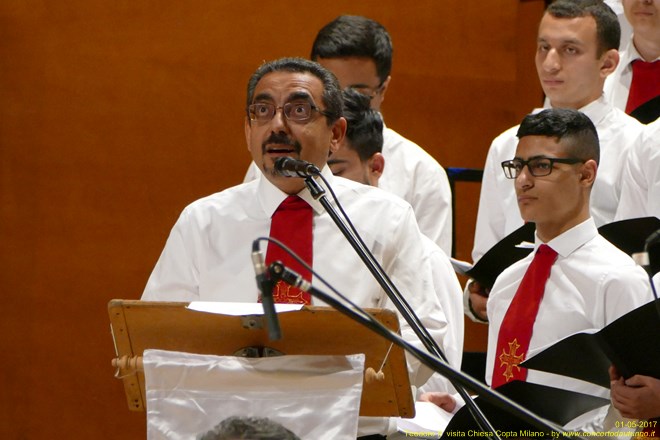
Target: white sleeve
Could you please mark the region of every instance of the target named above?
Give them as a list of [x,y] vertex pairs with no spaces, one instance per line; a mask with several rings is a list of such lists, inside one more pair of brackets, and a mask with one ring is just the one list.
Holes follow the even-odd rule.
[[[433,340],[437,341],[444,352],[443,343],[446,339],[446,335],[448,331],[448,322],[434,290],[430,264],[424,253],[423,237],[418,228],[412,209],[408,208],[401,218],[393,232],[395,236],[396,249],[392,249],[393,255],[390,255],[383,267],[426,329]],[[412,385],[419,387],[425,383],[431,375],[432,371],[415,358],[407,354],[407,359],[411,376]],[[400,315],[401,334],[404,339],[419,349],[426,351],[422,343],[405,320]],[[393,305],[388,299],[383,306],[394,309]]]
[[147,283],[141,299],[147,301],[194,301],[199,299],[199,271],[193,257],[193,253],[190,247],[193,239],[190,233],[191,224],[187,220],[187,214],[185,210],[174,226],[158,261]]
[[511,137],[512,128],[494,139],[489,149],[485,165],[481,188],[472,254],[472,258],[475,263],[494,245],[506,236],[506,216],[501,195],[499,175],[503,173],[501,166],[502,156],[501,149],[506,149],[507,145],[516,140]]

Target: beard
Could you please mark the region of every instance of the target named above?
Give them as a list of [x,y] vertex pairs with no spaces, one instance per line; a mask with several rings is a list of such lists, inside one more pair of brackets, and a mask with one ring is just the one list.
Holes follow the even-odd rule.
[[262,143],[262,165],[264,172],[274,177],[280,176],[276,172],[273,165],[274,165],[268,158],[268,153],[280,153],[289,156],[295,155],[299,157],[302,149],[301,144],[296,140],[283,133],[273,133]]

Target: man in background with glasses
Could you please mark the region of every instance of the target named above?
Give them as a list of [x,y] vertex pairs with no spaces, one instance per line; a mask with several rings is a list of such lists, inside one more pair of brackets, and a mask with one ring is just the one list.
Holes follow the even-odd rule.
[[[599,133],[601,156],[598,178],[595,183],[591,200],[591,214],[598,227],[613,221],[619,200],[621,188],[621,169],[628,150],[642,132],[643,125],[609,103],[603,92],[605,78],[615,70],[619,60],[620,25],[614,12],[600,0],[558,0],[549,5],[539,24],[535,62],[539,79],[551,107],[578,109],[589,117]],[[513,127],[494,139],[489,150],[485,165],[476,226],[472,259],[476,262],[496,243],[524,224],[518,210],[513,187],[501,171],[501,162],[513,157],[517,142],[515,135],[518,127]],[[485,320],[486,291],[479,283],[471,282],[466,289],[466,314],[476,320]]]
[[[382,24],[365,17],[343,15],[327,24],[318,32],[311,51],[311,59],[316,61],[336,75],[342,88],[353,88],[371,97],[371,107],[379,112],[391,82],[391,71],[393,50],[390,35]],[[388,127],[384,127],[382,155],[388,163],[379,182],[379,187],[402,198],[412,205],[420,230],[443,249],[448,256],[452,253],[452,211],[451,191],[446,172],[435,159],[419,146]]]
[[[394,309],[394,306],[320,203],[312,197],[302,178],[282,176],[274,170],[277,158],[290,157],[310,162],[321,170],[365,244],[397,287],[434,340],[443,342],[447,321],[433,289],[430,265],[425,259],[423,240],[410,205],[392,194],[345,179],[333,176],[326,162],[330,153],[336,151],[345,134],[346,122],[342,115],[341,90],[335,76],[316,63],[298,58],[285,58],[267,63],[258,68],[249,80],[244,128],[247,146],[259,171],[256,179],[199,200],[186,207],[174,226],[142,296],[143,300],[180,301],[258,302],[259,294],[251,258],[253,240],[271,235],[274,219],[287,200],[295,199],[296,206],[310,221],[311,266],[317,274],[361,307]],[[394,430],[394,422],[384,418],[370,418],[359,425],[359,435],[381,435]],[[411,385],[422,386],[432,374],[414,358],[408,357]],[[401,335],[421,350],[422,344],[407,323],[400,319]],[[290,231],[287,237],[278,238],[291,247],[291,237],[298,231]],[[290,221],[296,230],[305,229],[300,221]],[[311,305],[324,305],[312,297]],[[317,285],[318,278],[307,279]]]
[[[521,380],[608,398],[608,389],[565,377],[519,367],[520,363],[529,357],[528,353],[556,342],[574,333],[602,328],[628,312],[653,299],[645,272],[630,257],[599,235],[594,218],[590,215],[590,200],[597,175],[600,158],[598,135],[592,122],[586,115],[571,109],[546,109],[539,113],[526,116],[517,130],[518,143],[512,159],[501,162],[499,171],[513,185],[520,214],[524,222],[533,222],[536,226],[534,252],[503,271],[494,284],[487,303],[489,331],[485,382],[494,387]],[[582,422],[576,420],[571,429],[584,428],[599,431],[606,411],[605,407]],[[544,252],[551,256],[546,262],[543,276],[539,257]],[[527,281],[537,276],[536,284]],[[575,359],[576,364],[589,361]]]

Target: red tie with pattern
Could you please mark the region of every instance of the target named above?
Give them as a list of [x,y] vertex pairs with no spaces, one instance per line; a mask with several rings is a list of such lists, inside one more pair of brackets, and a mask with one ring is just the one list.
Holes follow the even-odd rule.
[[660,96],[660,60],[653,62],[645,62],[639,59],[632,62],[632,69],[633,73],[632,80],[625,112],[630,114],[642,105],[654,98]]
[[499,332],[491,387],[496,388],[512,380],[525,380],[527,376],[527,369],[518,366],[525,358],[530,342],[533,327],[544,291],[546,282],[549,277],[551,268],[557,257],[557,253],[547,245],[542,244],[537,251],[520,284],[503,319]]
[[[311,266],[313,261],[312,232],[313,210],[309,204],[297,196],[288,196],[279,206],[272,217],[270,232],[270,237],[278,240],[288,247],[307,263]],[[274,287],[273,296],[275,303],[301,304],[311,304],[311,295],[280,280]],[[287,267],[295,271],[308,281],[311,281],[311,272],[296,261],[287,253],[274,243],[268,242],[265,264],[268,265],[273,262],[279,260]]]

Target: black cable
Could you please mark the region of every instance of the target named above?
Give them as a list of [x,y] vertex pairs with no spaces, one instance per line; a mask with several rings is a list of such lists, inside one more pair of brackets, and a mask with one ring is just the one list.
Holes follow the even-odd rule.
[[[262,237],[256,240],[266,240],[271,241],[280,246],[293,257],[309,269],[314,276],[325,284],[342,299],[348,302],[353,308],[348,307],[336,299],[309,284],[309,289],[304,289],[313,296],[385,338],[408,352],[434,371],[441,373],[446,377],[451,375],[463,387],[471,389],[479,394],[485,401],[518,417],[524,421],[540,429],[548,429],[566,437],[579,438],[583,437],[570,435],[560,427],[535,415],[516,403],[484,385],[480,382],[461,372],[453,370],[445,361],[434,355],[423,351],[410,344],[401,337],[390,330],[363,309],[353,303],[331,286],[317,274],[303,261],[277,240],[270,238]],[[282,275],[285,271],[274,269],[271,273]],[[273,264],[284,268],[280,261]],[[299,275],[289,271],[299,279]],[[291,281],[282,278],[286,283]],[[494,435],[496,431],[491,431]]]
[[[344,218],[340,218],[325,197],[325,192],[311,176],[305,177],[305,183],[313,197],[320,202],[356,251],[376,280],[381,286],[396,308],[429,352],[447,362],[447,358],[436,342],[428,332],[403,296],[392,282],[365,244],[344,210],[332,188],[323,175],[319,171],[318,175],[325,184]],[[466,390],[452,382],[452,384],[465,403],[480,429],[484,432],[491,433],[495,439],[501,440],[494,427],[472,400]]]

